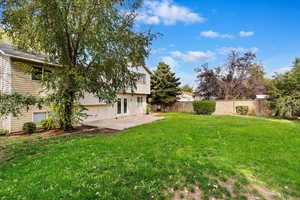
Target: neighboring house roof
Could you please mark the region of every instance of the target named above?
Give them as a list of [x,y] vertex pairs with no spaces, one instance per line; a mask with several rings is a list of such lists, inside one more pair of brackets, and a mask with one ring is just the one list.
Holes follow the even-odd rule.
[[[47,62],[47,56],[45,55],[40,54],[36,54],[32,52],[28,52],[21,50],[20,50],[13,46],[9,44],[5,43],[0,43],[0,53],[7,56],[19,59],[36,62],[39,63],[43,63],[45,64],[58,66],[58,64],[51,63]],[[147,66],[143,65],[143,68],[150,74],[152,74],[152,72]]]
[[181,95],[178,96],[179,98],[178,102],[179,101],[193,101],[194,100],[194,96],[193,93],[189,92],[182,92]]

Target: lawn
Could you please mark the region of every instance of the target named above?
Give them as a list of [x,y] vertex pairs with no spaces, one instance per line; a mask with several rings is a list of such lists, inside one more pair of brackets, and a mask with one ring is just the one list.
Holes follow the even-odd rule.
[[171,113],[165,115],[166,119],[153,123],[133,128],[114,135],[100,136],[80,136],[64,137],[17,144],[7,150],[13,158],[0,165],[0,199],[52,199],[146,199],[160,199],[171,198],[173,191],[180,194],[180,198],[185,198],[185,187],[191,194],[201,190],[202,199],[214,196],[220,199],[246,199],[250,193],[258,195],[259,190],[253,189],[252,185],[257,185],[280,192],[282,198],[300,197],[300,122],[293,121],[241,116],[200,116],[196,115]]

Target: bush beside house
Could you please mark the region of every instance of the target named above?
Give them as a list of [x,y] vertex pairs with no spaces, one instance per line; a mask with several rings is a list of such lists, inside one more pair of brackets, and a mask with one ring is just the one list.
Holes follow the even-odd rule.
[[247,115],[249,111],[249,107],[247,106],[236,106],[236,113],[240,115]]
[[8,136],[10,134],[8,130],[0,129],[0,136]]
[[56,128],[57,124],[57,121],[55,119],[51,118],[49,118],[42,120],[40,123],[41,127],[45,130],[50,130]]
[[196,114],[201,114],[210,115],[215,112],[216,106],[216,102],[211,100],[203,100],[201,101],[194,101],[193,103],[193,107]]
[[31,134],[35,132],[37,128],[36,123],[32,122],[27,122],[23,124],[23,131],[28,134]]

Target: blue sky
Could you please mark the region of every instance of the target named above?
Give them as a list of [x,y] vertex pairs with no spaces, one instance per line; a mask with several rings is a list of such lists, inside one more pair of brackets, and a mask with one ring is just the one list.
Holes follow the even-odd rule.
[[154,32],[158,32],[164,35],[157,39],[152,46],[152,52],[146,64],[153,70],[159,61],[163,61],[167,62],[181,79],[182,83],[187,83],[194,86],[195,74],[194,69],[207,62],[213,67],[222,63],[226,57],[226,53],[231,49],[238,49],[242,51],[251,50],[256,52],[258,60],[263,64],[268,76],[271,76],[275,72],[282,72],[290,68],[295,57],[300,56],[300,27],[299,23],[300,15],[300,0],[188,0],[144,0],[144,5],[139,11],[139,15],[137,19],[137,29],[142,30],[146,30],[150,28]]

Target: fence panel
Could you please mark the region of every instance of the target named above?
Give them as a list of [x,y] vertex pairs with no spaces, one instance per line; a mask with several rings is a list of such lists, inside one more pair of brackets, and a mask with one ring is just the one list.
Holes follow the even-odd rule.
[[[266,104],[264,100],[217,100],[216,103],[216,111],[212,114],[219,115],[227,115],[236,114],[236,107],[239,106],[248,106],[249,110],[248,114],[255,115],[270,115],[271,112],[267,109]],[[168,108],[166,111],[171,112],[194,112],[192,102],[190,101],[188,102],[177,102]],[[158,111],[157,106],[153,106],[154,111]]]

